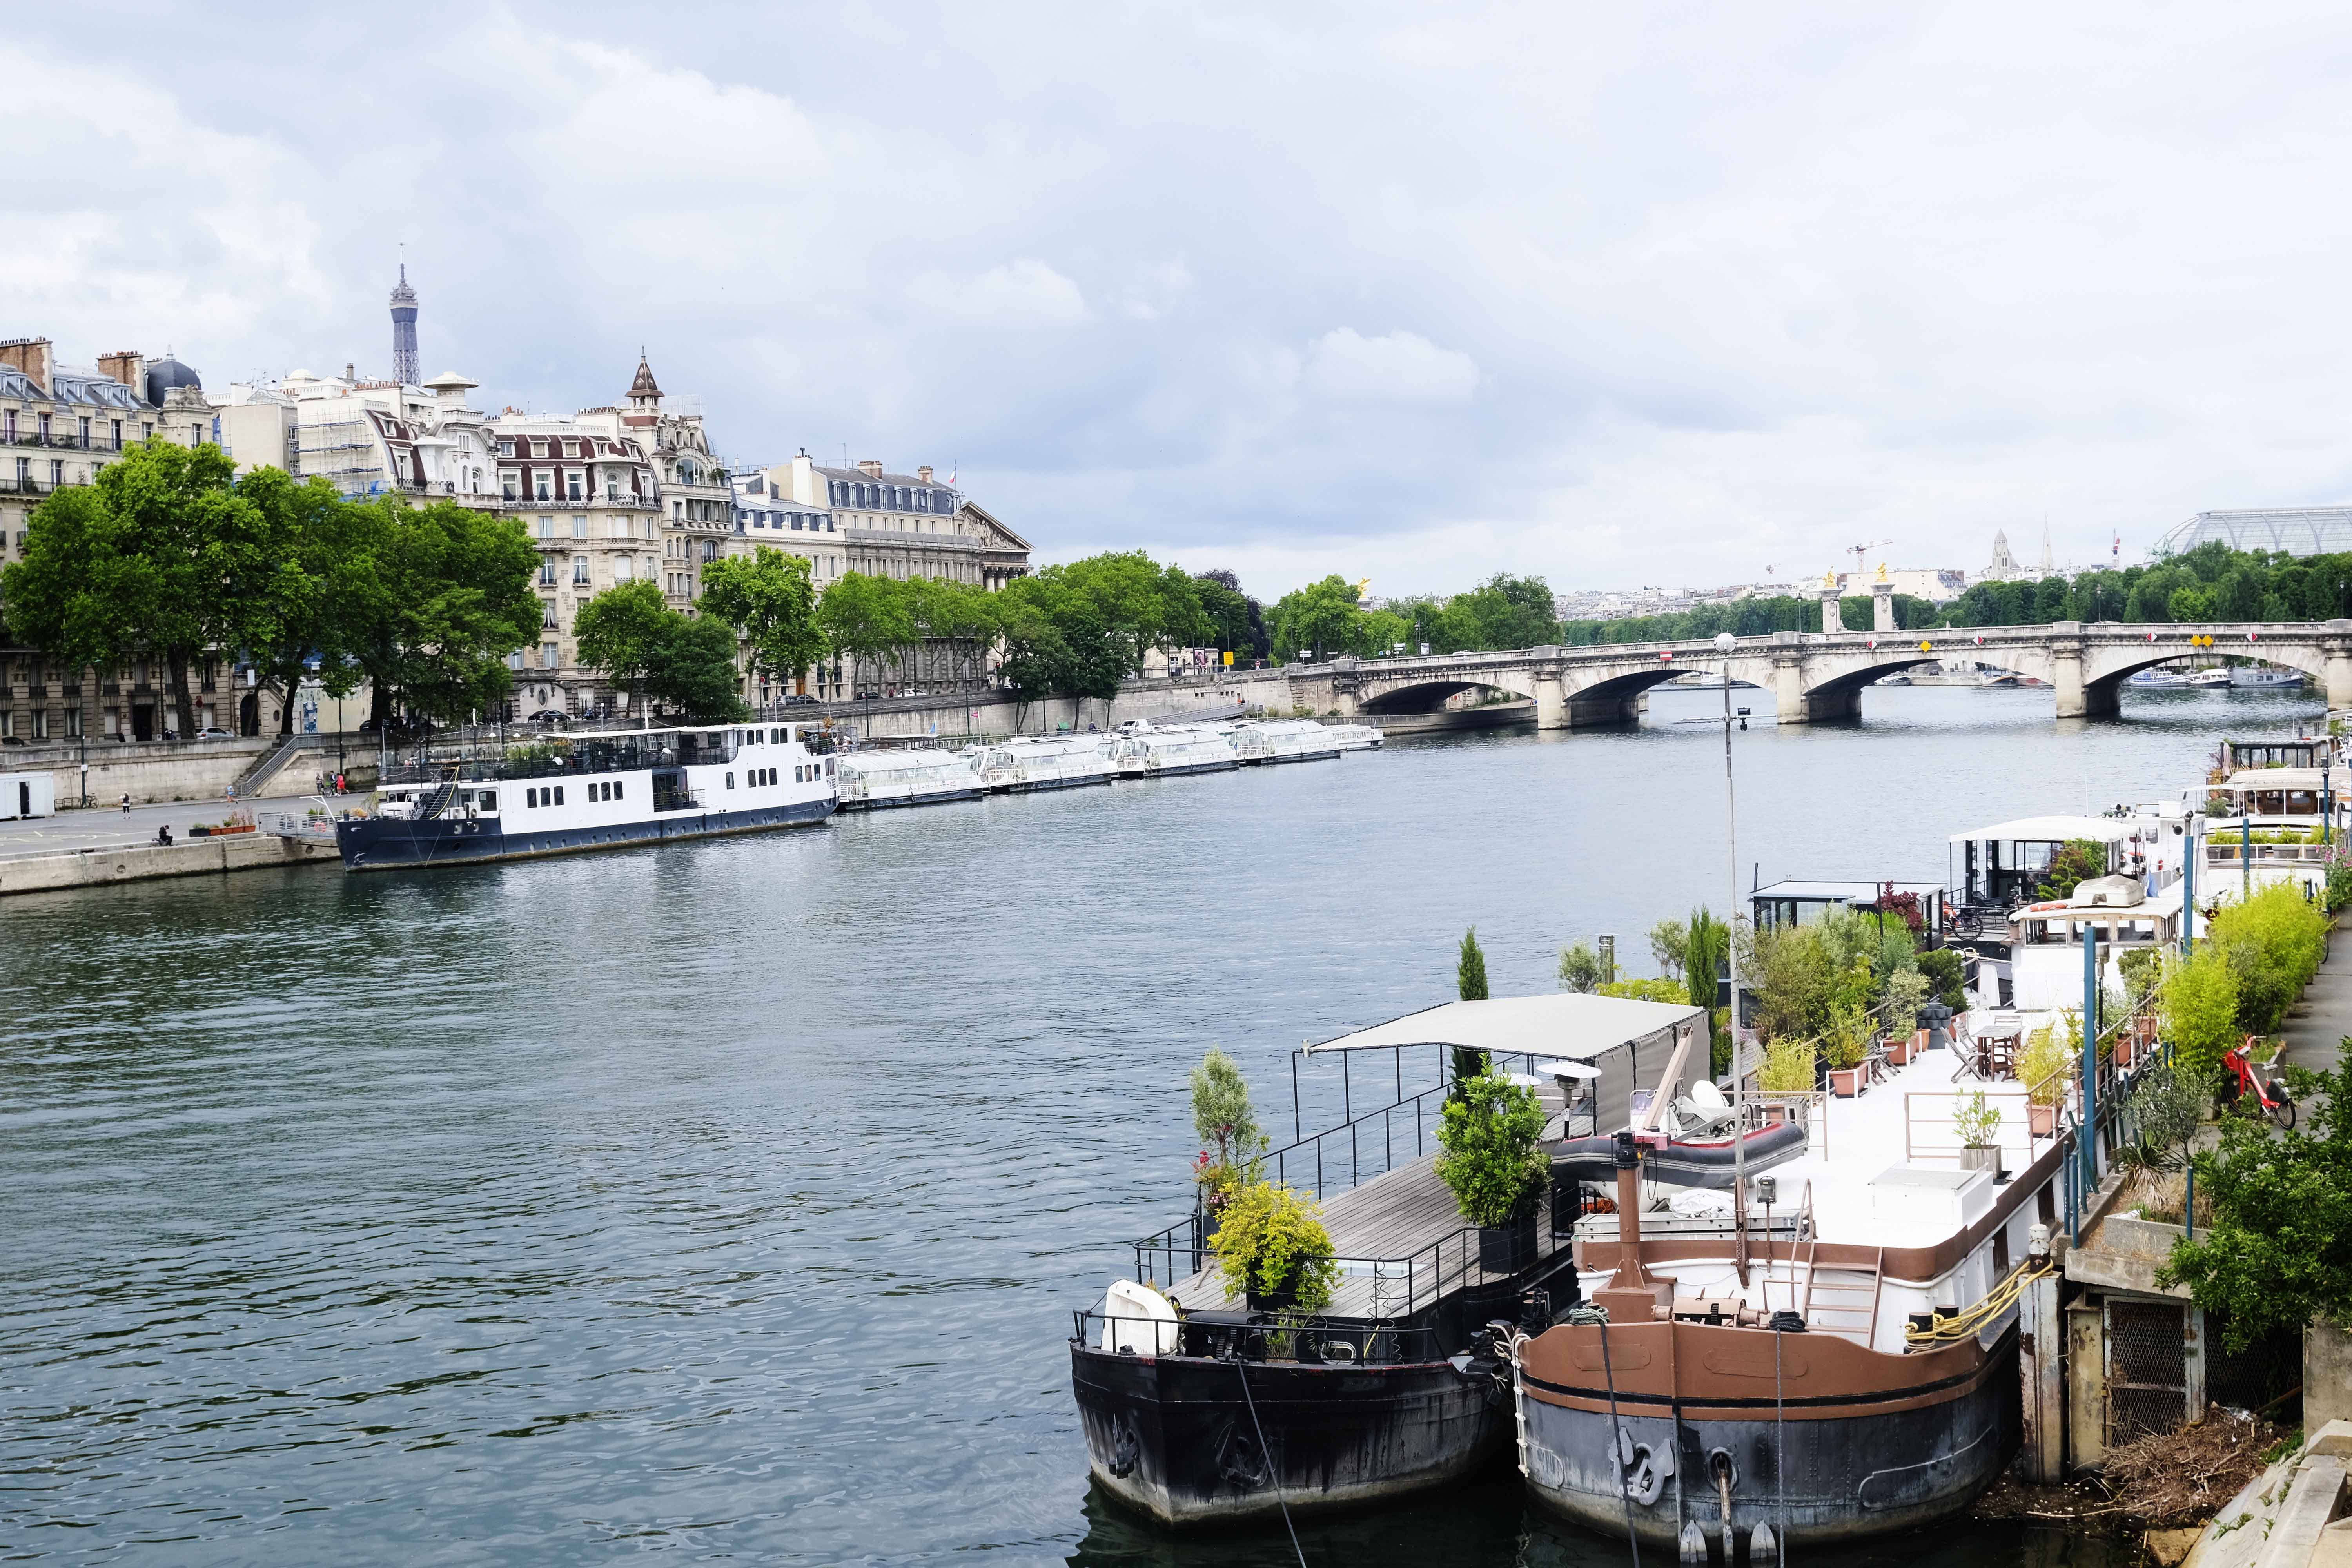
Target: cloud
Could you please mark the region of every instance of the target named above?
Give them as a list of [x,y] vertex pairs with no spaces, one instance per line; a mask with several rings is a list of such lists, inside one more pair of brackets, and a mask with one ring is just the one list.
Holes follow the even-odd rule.
[[1324,334],[1311,343],[1306,361],[1306,381],[1318,394],[1334,399],[1407,404],[1450,404],[1468,401],[1479,382],[1477,365],[1467,354],[1441,348],[1417,334],[1400,331],[1370,339],[1345,326]]
[[397,37],[352,29],[341,16],[148,9],[128,28],[100,5],[30,11],[0,47],[15,224],[0,261],[13,332],[49,334],[68,361],[169,343],[215,383],[261,368],[386,363],[385,290],[404,253],[422,298],[425,359],[477,378],[485,402],[561,410],[617,397],[644,342],[666,387],[701,394],[721,449],[746,462],[809,448],[946,464],[1051,558],[1143,544],[1244,563],[1265,594],[1334,571],[1391,591],[1457,588],[1497,568],[1545,573],[1558,586],[1728,582],[1823,571],[1853,540],[1891,537],[1895,564],[1980,566],[1996,527],[2088,559],[2119,529],[2130,553],[2196,510],[2352,500],[2352,388],[2339,374],[2340,273],[2352,213],[2310,198],[2352,161],[2352,16],[2290,0],[2252,28],[2232,14],[2093,2],[2053,16],[2012,0],[1938,12],[1846,5],[1707,12],[1371,3],[1353,10],[909,5],[792,13],[678,7],[656,31],[604,0],[426,4]]
[[971,324],[1006,330],[1078,325],[1092,315],[1078,285],[1041,260],[1024,258],[993,267],[976,276],[958,277],[935,272],[919,275],[914,281],[910,295],[922,309]]

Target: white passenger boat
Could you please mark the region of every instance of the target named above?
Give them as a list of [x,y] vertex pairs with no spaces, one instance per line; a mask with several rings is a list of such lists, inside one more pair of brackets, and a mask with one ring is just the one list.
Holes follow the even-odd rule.
[[1376,726],[1360,723],[1345,723],[1328,727],[1336,746],[1342,752],[1381,749],[1384,743],[1384,732]]
[[1235,727],[1234,748],[1243,765],[1256,765],[1336,758],[1339,750],[1332,730],[1313,720],[1282,720],[1245,723]]
[[2266,666],[2250,665],[2234,667],[2230,671],[2230,684],[2234,688],[2264,689],[2301,688],[2308,678],[2300,670]]
[[850,752],[839,757],[839,811],[916,805],[976,798],[985,792],[979,771],[980,752],[957,753],[934,748]]
[[2189,677],[2188,683],[2190,687],[2201,689],[2226,688],[2232,684],[2231,673],[2225,667],[2209,667],[2196,671]]
[[1240,761],[1227,726],[1180,726],[1136,730],[1120,737],[1113,747],[1113,763],[1118,778],[1129,780],[1229,770],[1237,767]]
[[2126,684],[2143,689],[2179,689],[2187,688],[2191,681],[2189,676],[2178,670],[2159,668],[2152,668],[2138,671],[2127,678]]
[[580,732],[551,736],[493,758],[431,756],[386,771],[372,814],[337,821],[336,841],[347,871],[366,871],[502,860],[808,825],[824,821],[836,805],[833,736],[814,726],[778,724]]
[[1106,784],[1111,780],[1111,760],[1106,752],[1105,736],[1068,736],[1061,737],[1017,737],[985,748],[977,761],[982,787],[992,793],[1015,793]]

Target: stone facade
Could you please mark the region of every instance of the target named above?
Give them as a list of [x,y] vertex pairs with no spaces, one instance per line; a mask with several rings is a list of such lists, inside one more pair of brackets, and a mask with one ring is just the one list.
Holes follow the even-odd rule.
[[[33,509],[58,489],[90,483],[116,453],[150,437],[194,447],[218,437],[212,412],[194,372],[169,356],[153,361],[130,351],[103,354],[95,369],[58,364],[50,339],[26,338],[0,342],[0,563],[22,560]],[[0,746],[159,736],[175,723],[160,661],[102,673],[60,668],[30,648],[0,647]],[[198,726],[232,727],[239,715],[232,678],[215,657],[190,671]]]
[[670,606],[689,613],[699,595],[701,568],[730,552],[736,523],[727,466],[712,452],[698,407],[664,409],[664,397],[643,354],[624,405],[582,410],[577,422],[614,439],[635,443],[654,472],[662,552],[659,576]]

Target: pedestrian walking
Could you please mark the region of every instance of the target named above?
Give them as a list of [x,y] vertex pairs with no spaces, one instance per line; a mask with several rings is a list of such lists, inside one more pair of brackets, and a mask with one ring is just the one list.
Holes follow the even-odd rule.
[[123,815],[129,815],[131,808],[131,796],[125,792],[121,795],[121,808]]

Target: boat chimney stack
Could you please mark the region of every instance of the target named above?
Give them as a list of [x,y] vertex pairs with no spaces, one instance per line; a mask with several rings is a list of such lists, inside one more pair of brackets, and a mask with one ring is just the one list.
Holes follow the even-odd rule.
[[1625,1268],[1629,1260],[1638,1268],[1641,1248],[1641,1225],[1639,1208],[1638,1150],[1633,1131],[1624,1129],[1614,1135],[1614,1151],[1621,1250],[1620,1271]]

